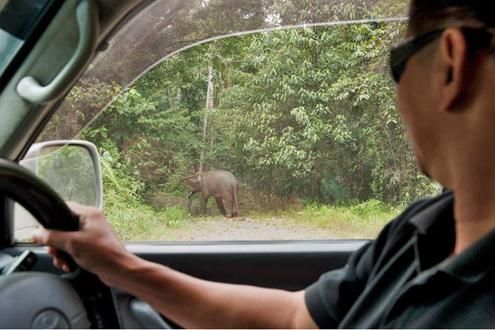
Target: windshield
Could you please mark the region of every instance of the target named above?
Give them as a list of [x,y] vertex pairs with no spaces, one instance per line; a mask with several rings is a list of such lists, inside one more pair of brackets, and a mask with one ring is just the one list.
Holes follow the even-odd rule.
[[105,210],[122,239],[129,240],[220,240],[355,238],[371,238],[405,205],[418,198],[438,192],[438,186],[420,173],[401,125],[395,99],[395,85],[389,75],[388,50],[403,37],[405,30],[405,3],[395,0],[355,1],[233,1],[211,0],[180,2],[158,1],[125,24],[104,46],[81,80],[72,90],[41,136],[41,140],[80,138],[94,142],[102,156]]

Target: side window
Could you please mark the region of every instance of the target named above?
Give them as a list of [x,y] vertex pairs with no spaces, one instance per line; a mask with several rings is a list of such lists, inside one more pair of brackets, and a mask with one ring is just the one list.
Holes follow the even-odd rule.
[[[114,101],[80,133],[80,137],[96,144],[101,154],[104,179],[104,210],[122,239],[133,241],[338,239],[371,238],[408,203],[420,197],[437,193],[440,187],[420,174],[401,124],[395,102],[395,86],[389,77],[387,61],[389,47],[400,39],[405,26],[400,20],[294,27],[233,36],[195,45],[177,53],[160,62],[123,91],[120,86],[89,78],[73,89],[67,100],[87,99],[94,106],[114,96]],[[70,118],[55,117],[44,133],[45,138],[74,124],[84,113],[85,105]]]
[[0,0],[0,76],[1,78],[0,83],[6,81],[22,60],[22,56],[21,51],[37,29],[41,28],[45,25],[44,16],[56,6],[55,1],[51,0]]

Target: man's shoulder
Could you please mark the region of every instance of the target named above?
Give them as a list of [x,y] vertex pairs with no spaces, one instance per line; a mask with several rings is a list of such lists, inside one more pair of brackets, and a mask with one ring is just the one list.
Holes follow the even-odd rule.
[[390,223],[390,231],[394,231],[411,224],[411,219],[417,216],[426,210],[441,204],[445,203],[445,201],[453,198],[453,193],[450,191],[445,191],[440,194],[436,196],[424,198],[416,201],[411,204],[399,215]]
[[440,208],[448,200],[452,199],[452,193],[447,191],[435,196],[421,199],[411,204],[400,214],[394,219],[382,230],[377,238],[374,242],[374,251],[373,255],[375,261],[379,260],[383,260],[385,254],[385,260],[392,255],[402,246],[412,238],[418,231],[419,226],[417,224],[419,219],[424,220],[433,216],[431,210]]

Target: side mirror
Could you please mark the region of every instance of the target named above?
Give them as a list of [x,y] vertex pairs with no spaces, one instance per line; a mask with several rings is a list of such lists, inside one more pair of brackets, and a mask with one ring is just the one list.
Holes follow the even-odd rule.
[[95,145],[87,141],[75,140],[57,140],[33,144],[20,164],[29,169],[51,186],[64,200],[77,202],[81,204],[92,206],[101,209],[103,205],[103,187],[100,160],[99,154]]
[[[95,145],[87,141],[73,140],[56,140],[33,144],[20,164],[33,172],[47,183],[66,201],[72,201],[102,209],[103,205],[103,187],[100,157]],[[33,216],[20,205],[15,202],[14,209],[14,236],[16,241],[30,241],[31,233],[39,225]]]

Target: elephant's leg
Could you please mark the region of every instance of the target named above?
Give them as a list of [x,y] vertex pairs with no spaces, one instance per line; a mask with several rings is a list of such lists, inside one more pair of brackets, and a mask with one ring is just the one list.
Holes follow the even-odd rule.
[[193,192],[189,192],[188,195],[188,207],[187,205],[189,213],[192,214],[192,205],[193,197],[194,193]]
[[207,211],[207,206],[208,200],[208,196],[206,197],[202,196],[201,199],[201,209],[202,215],[205,215],[206,217]]
[[218,197],[215,197],[216,203],[219,210],[223,216],[226,216],[226,213],[222,199]]
[[236,184],[234,188],[233,195],[233,216],[236,217],[239,215],[238,196],[237,198],[238,192],[238,184]]
[[233,200],[232,200],[231,196],[227,196],[223,198],[223,202],[225,209],[225,216],[229,218],[232,218],[233,216],[233,210],[232,205]]

